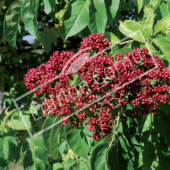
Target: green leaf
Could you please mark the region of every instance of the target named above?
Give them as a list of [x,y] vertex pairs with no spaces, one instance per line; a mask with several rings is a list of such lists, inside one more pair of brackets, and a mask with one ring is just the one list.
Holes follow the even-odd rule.
[[147,38],[151,36],[152,32],[152,30],[154,22],[154,13],[153,6],[149,4],[149,5],[146,6],[144,10],[144,16],[142,22],[143,31],[145,35]]
[[165,114],[160,114],[158,118],[158,120],[161,130],[161,134],[164,138],[168,145],[169,147],[170,145],[170,137],[169,132],[170,126],[169,121],[170,121],[169,117]]
[[[24,122],[23,121],[21,118],[17,119],[13,118],[9,121],[7,122],[7,126],[15,130],[26,130],[26,127],[27,126],[30,130],[31,127],[30,116],[28,115],[24,115],[22,116],[25,122]],[[25,123],[26,123],[26,126],[25,127]]]
[[77,170],[89,170],[90,168],[87,163],[86,163],[82,161],[78,161],[78,162],[76,166]]
[[125,48],[127,47],[120,49],[116,52],[117,54],[120,53],[124,56],[127,52],[131,52],[132,50],[129,48]]
[[163,19],[165,17],[169,14],[167,4],[168,3],[162,2],[160,6],[160,9],[162,16]]
[[170,40],[169,42],[167,38],[160,35],[158,35],[153,37],[153,41],[155,44],[155,45],[159,47],[162,52],[163,52],[165,56],[170,57],[170,49],[169,51],[170,44]]
[[6,159],[7,160],[9,156],[9,142],[7,138],[4,138],[3,143],[3,151],[4,159]]
[[120,144],[120,142],[117,136],[115,136],[115,139],[113,143],[108,149],[106,152],[105,161],[106,159],[106,165],[108,169],[109,170],[114,170],[112,169],[116,170],[125,169],[127,168],[127,164],[123,158],[123,155],[121,151],[122,151]]
[[114,19],[116,15],[119,8],[120,0],[111,0],[110,12],[112,16],[112,19]]
[[143,0],[135,0],[135,1],[138,11],[139,14],[143,6]]
[[169,15],[170,13],[170,0],[167,0],[167,5]]
[[169,15],[165,17],[156,24],[154,28],[154,35],[163,30],[169,30],[170,28],[170,15]]
[[3,18],[4,20],[3,16],[0,15],[0,31],[1,29],[0,34],[0,43],[3,37]]
[[71,86],[75,86],[77,84],[78,80],[80,77],[78,74],[73,74],[72,77],[73,75],[73,80],[69,80],[69,82]]
[[76,162],[76,161],[72,159],[70,159],[66,160],[63,164],[64,164],[64,169],[69,169],[67,170],[71,169],[71,168]]
[[37,13],[38,11],[39,4],[39,0],[30,0],[30,7],[29,12],[32,18],[34,19],[35,18],[36,19],[38,15]]
[[49,53],[52,47],[52,43],[56,44],[57,40],[57,34],[55,30],[51,29],[46,29],[42,32],[40,32],[40,38],[44,47],[45,50],[47,54]]
[[[51,131],[49,143],[49,147],[51,155],[51,156],[55,161],[58,157],[59,147],[58,138],[59,140],[59,134],[61,126],[61,125],[60,123],[55,125],[54,125]],[[54,122],[54,124],[58,122],[59,121],[60,121],[60,117],[61,119],[60,115],[58,115]]]
[[66,128],[67,134],[67,139],[66,139],[68,144],[71,150],[72,148],[73,152],[79,156],[86,158],[87,158],[89,147],[85,136],[83,132],[84,131],[79,130],[75,128],[74,130],[72,129],[70,123],[66,126],[67,130]]
[[[89,11],[89,19],[88,26],[91,32],[94,33],[98,32],[99,33],[104,33],[106,27],[107,19],[106,6],[104,0],[99,0],[101,1],[96,0],[92,0],[90,4]],[[101,7],[102,5],[102,9],[101,11]]]
[[110,43],[113,45],[114,44],[116,44],[120,42],[119,38],[111,32],[105,32],[104,34],[106,38],[108,38]]
[[151,140],[151,135],[148,137],[147,138],[144,142],[144,146],[143,159],[143,169],[151,170],[152,169],[151,166],[154,159],[154,150],[155,152],[153,144]]
[[37,18],[38,12],[37,14],[36,7],[34,10],[35,16],[33,19],[29,12],[30,10],[30,0],[23,0],[22,3],[21,14],[23,22],[25,25],[29,33],[35,37],[35,38],[39,39],[38,29]]
[[[40,170],[46,170],[46,167],[44,163],[41,159],[37,158],[34,159],[34,162],[36,164],[36,167],[38,167],[38,169],[40,169]],[[37,169],[37,168],[36,169]]]
[[19,20],[20,14],[21,2],[15,2],[13,3],[12,3],[7,12],[4,19],[4,32],[6,39],[8,42],[12,47],[16,47],[17,46],[16,44],[17,32]]
[[91,170],[92,170],[102,169],[100,170],[105,169],[105,157],[106,151],[108,147],[108,144],[106,143],[103,143],[99,144],[93,149],[91,153],[90,162]]
[[92,33],[96,33],[97,31],[97,25],[96,22],[97,24],[96,18],[96,14],[95,16],[96,10],[94,6],[94,1],[92,1],[94,0],[90,1],[89,8],[89,18],[88,27],[91,32]]
[[49,142],[50,138],[51,128],[47,130],[45,130],[47,128],[51,126],[51,124],[52,126],[56,118],[52,118],[54,119],[46,119],[43,125],[42,129],[46,131],[43,132],[42,134],[44,143],[47,149],[49,150]]
[[160,4],[160,0],[150,0],[150,4],[152,4],[154,8],[154,12]]
[[46,14],[50,16],[54,21],[55,19],[55,15],[57,12],[57,6],[55,2],[55,0],[43,0],[44,6],[44,10]]
[[151,126],[152,122],[152,114],[148,114],[146,117],[146,119],[143,125],[142,132],[150,131]]
[[60,163],[54,163],[53,165],[53,169],[55,170],[59,170],[63,169],[63,165]]
[[120,23],[119,29],[121,33],[128,37],[129,37],[135,40],[140,42],[144,42],[143,32],[142,25],[141,25],[137,22],[131,20],[127,20],[125,21]]
[[82,30],[88,25],[89,17],[89,4],[90,0],[81,0],[74,2],[67,10],[64,16],[64,23],[65,35],[65,39],[74,35],[78,33]]
[[107,19],[107,15],[106,8],[104,0],[99,0],[101,1],[95,0],[94,1],[94,6],[96,10],[96,11],[95,15],[96,19],[97,32],[102,33],[104,33],[106,27]]

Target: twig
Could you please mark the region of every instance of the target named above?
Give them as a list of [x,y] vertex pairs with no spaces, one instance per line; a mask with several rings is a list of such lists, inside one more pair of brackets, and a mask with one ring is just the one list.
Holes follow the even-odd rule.
[[[118,115],[116,119],[117,123],[116,124],[116,129],[114,133],[113,131],[113,135],[117,135],[118,135],[117,131],[119,126],[120,116],[120,112],[119,110]],[[112,140],[109,145],[109,148],[111,146],[115,139],[115,136],[114,136]]]
[[130,41],[125,41],[121,43],[120,44],[120,45],[124,44],[135,41],[136,40],[128,40]]

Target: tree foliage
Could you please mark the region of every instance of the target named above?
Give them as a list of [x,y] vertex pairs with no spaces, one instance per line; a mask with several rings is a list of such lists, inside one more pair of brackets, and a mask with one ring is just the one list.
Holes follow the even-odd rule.
[[[32,93],[17,101],[18,106],[22,109],[20,114],[12,101],[27,92],[23,79],[28,69],[37,67],[40,63],[44,63],[55,50],[64,51],[68,50],[76,52],[79,47],[78,45],[82,39],[92,33],[104,33],[112,45],[125,37],[129,37],[125,42],[121,42],[110,50],[112,54],[120,53],[124,54],[130,51],[135,47],[141,48],[147,45],[151,51],[159,56],[164,62],[169,69],[170,67],[170,5],[170,0],[62,0],[0,0],[0,91],[5,92],[5,94],[1,100],[0,107],[6,106],[7,110],[3,109],[0,113],[0,169],[52,169],[56,170],[63,169],[86,169],[106,169],[115,170],[137,169],[156,170],[169,169],[170,153],[170,126],[169,101],[165,104],[161,104],[156,111],[156,115],[135,115],[131,113],[132,106],[128,105],[126,109],[120,109],[120,116],[115,109],[116,118],[119,115],[118,124],[118,128],[115,122],[112,134],[95,142],[91,137],[91,133],[87,131],[86,123],[73,131],[70,124],[66,127],[60,126],[60,124],[50,128],[42,134],[35,137],[31,138],[26,129],[30,129],[33,135],[48,127],[57,121],[59,117],[51,115],[46,119],[41,117],[42,111],[37,109],[40,98],[36,98]],[[142,33],[132,34],[138,30]],[[24,127],[23,119],[28,126]],[[75,84],[74,79],[71,83]]]

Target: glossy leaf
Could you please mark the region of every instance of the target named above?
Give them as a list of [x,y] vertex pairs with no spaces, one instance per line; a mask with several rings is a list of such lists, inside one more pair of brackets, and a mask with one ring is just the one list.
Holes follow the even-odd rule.
[[154,42],[156,46],[158,46],[165,56],[169,57],[170,55],[169,47],[170,41],[169,42],[167,38],[160,35],[155,36],[153,38],[153,42]]
[[144,121],[142,132],[149,131],[151,127],[152,122],[153,120],[152,121],[153,117],[152,114],[148,114],[146,117],[145,122]]
[[[89,17],[89,21],[88,26],[91,32],[94,33],[98,32],[99,33],[104,33],[106,26],[107,21],[107,17],[106,8],[104,0],[99,0],[101,1],[96,0],[92,0],[92,2],[90,4]],[[101,7],[102,5],[102,9],[101,11]]]
[[138,11],[139,14],[143,6],[143,1],[145,0],[135,0],[135,1]]
[[144,38],[143,34],[142,25],[141,25],[137,22],[130,20],[126,20],[125,22],[121,22],[119,28],[120,32],[124,34],[124,35],[133,39],[140,42],[144,42],[145,39]]
[[58,142],[60,129],[61,128],[61,124],[60,123],[55,125],[55,123],[59,122],[61,117],[58,115],[55,120],[54,123],[54,125],[52,129],[50,134],[49,147],[51,155],[51,156],[54,160],[58,158],[59,146]]
[[86,158],[87,158],[89,147],[84,134],[82,131],[75,128],[76,129],[72,130],[71,125],[69,127],[68,125],[66,130],[67,134],[67,139],[66,139],[69,146],[73,151],[73,152],[79,156]]
[[105,169],[105,157],[106,151],[108,147],[108,144],[106,143],[102,143],[100,144],[99,144],[93,149],[91,153],[90,162],[91,170],[101,169]]
[[44,6],[44,10],[46,14],[50,16],[54,21],[55,19],[55,15],[57,12],[57,6],[55,2],[55,0],[43,0]]
[[28,30],[28,32],[36,38],[39,39],[38,29],[37,18],[37,11],[38,10],[34,9],[35,16],[33,19],[29,12],[30,10],[30,0],[23,0],[22,4],[21,13],[22,18],[23,22]]
[[108,169],[109,170],[113,170],[113,169],[115,170],[126,169],[127,165],[124,159],[123,160],[123,155],[122,155],[120,142],[117,136],[116,136],[114,141],[112,145],[110,146],[106,152],[105,161],[106,159],[106,166]]
[[39,5],[39,0],[30,0],[30,11],[29,12],[32,18],[34,19],[35,18],[36,19],[37,18],[37,14]]
[[89,0],[81,0],[74,2],[71,6],[66,12],[64,16],[64,23],[65,35],[65,39],[74,35],[78,33],[82,30],[88,25],[89,15],[88,16],[89,8]]
[[14,2],[9,8],[5,16],[4,21],[4,32],[6,39],[8,42],[12,47],[16,47],[17,46],[16,44],[17,32],[19,20],[20,14],[21,2]]
[[120,40],[119,39],[116,35],[111,32],[105,32],[105,34],[104,34],[106,38],[108,38],[110,43],[114,46],[114,43],[115,45],[119,43]]
[[160,6],[160,10],[163,18],[164,17],[165,17],[169,14],[168,9],[167,3],[163,2],[162,2]]
[[163,30],[167,30],[170,29],[170,15],[169,15],[165,17],[156,24],[154,28],[154,35]]
[[51,29],[45,29],[44,31],[40,32],[40,40],[41,40],[44,47],[45,52],[48,54],[50,51],[52,47],[52,43],[56,44],[57,42],[57,34],[55,30]]
[[[53,126],[53,124],[55,120],[55,118],[51,119],[46,119],[43,125],[42,130],[44,130],[44,132],[42,134],[44,143],[47,149],[49,150],[49,141],[51,132],[51,128],[49,129],[46,128],[50,127],[52,124]],[[48,130],[45,130],[46,129]]]
[[116,52],[117,54],[120,53],[124,56],[127,52],[131,52],[132,50],[129,48],[125,48],[127,47],[120,49]]
[[152,30],[154,22],[154,11],[152,5],[147,5],[144,10],[144,16],[142,22],[143,31],[145,35],[147,38],[151,36],[152,32]]
[[116,15],[119,8],[120,0],[111,0],[110,12],[112,16],[112,19],[114,19]]

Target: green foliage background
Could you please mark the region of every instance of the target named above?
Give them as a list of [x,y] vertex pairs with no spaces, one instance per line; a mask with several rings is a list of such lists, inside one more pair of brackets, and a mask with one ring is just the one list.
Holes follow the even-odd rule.
[[[0,91],[5,93],[1,102],[1,109],[5,104],[8,111],[3,110],[0,115],[0,169],[4,170],[7,169],[52,169],[57,170],[62,169],[91,170],[101,170],[105,169],[114,170],[156,170],[170,169],[170,111],[169,102],[160,106],[155,117],[151,115],[131,115],[132,106],[128,105],[126,110],[120,110],[120,119],[118,128],[114,124],[113,131],[117,131],[117,135],[113,134],[94,142],[90,136],[92,134],[87,131],[86,122],[82,127],[78,128],[73,131],[70,124],[64,128],[59,125],[55,126],[41,135],[34,138],[30,137],[13,103],[14,99],[27,92],[24,83],[23,78],[29,68],[37,67],[39,64],[48,60],[50,55],[55,51],[71,50],[76,52],[80,41],[85,37],[92,33],[101,32],[105,34],[109,39],[112,44],[136,31],[140,30],[143,34],[145,38],[145,43],[139,34],[130,37],[127,42],[112,48],[112,54],[119,52],[124,54],[136,47],[143,47],[147,44],[150,48],[152,52],[163,58],[162,59],[169,68],[170,54],[170,0],[67,0],[0,0]],[[56,122],[60,117],[49,116],[48,119],[43,118],[37,121],[34,120],[31,114],[30,105],[36,118],[41,116],[41,110],[38,111],[31,103],[33,101],[38,103],[41,99],[34,98],[32,93],[16,103],[20,106],[25,105],[22,109],[22,114],[32,133],[35,134],[41,130]],[[25,37],[29,35],[33,36],[33,41]],[[116,115],[118,111],[114,111]]]

